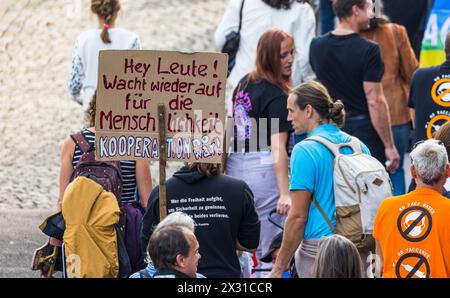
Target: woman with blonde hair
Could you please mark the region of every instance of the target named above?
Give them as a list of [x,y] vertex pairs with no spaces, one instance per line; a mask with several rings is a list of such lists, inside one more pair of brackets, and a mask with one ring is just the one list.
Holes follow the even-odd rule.
[[322,239],[319,245],[319,251],[314,263],[311,277],[316,278],[363,278],[362,263],[361,258],[355,245],[349,240],[343,236],[336,234]]
[[121,8],[119,0],[91,0],[91,11],[97,16],[98,22],[98,28],[86,31],[80,34],[77,39],[73,50],[72,67],[69,83],[69,93],[73,100],[82,105],[85,112],[97,86],[98,62],[98,55],[100,50],[115,49],[140,49],[140,40],[136,34],[121,28],[117,28],[115,25],[118,14]]

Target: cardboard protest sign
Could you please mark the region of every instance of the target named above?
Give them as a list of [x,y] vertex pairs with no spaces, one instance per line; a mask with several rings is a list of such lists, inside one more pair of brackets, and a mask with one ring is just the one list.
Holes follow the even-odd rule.
[[100,52],[96,110],[96,160],[135,160],[142,159],[159,160],[158,130],[158,104],[164,104],[166,112],[166,132],[167,160],[220,163],[224,138],[225,104],[225,93],[227,69],[227,55],[219,53],[186,53],[163,51],[109,50]]

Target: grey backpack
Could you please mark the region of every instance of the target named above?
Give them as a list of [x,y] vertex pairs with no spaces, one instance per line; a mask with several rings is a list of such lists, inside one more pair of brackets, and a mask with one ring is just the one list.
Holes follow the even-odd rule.
[[[350,142],[346,143],[334,143],[323,137],[315,136],[305,139],[317,142],[324,146],[334,155],[333,170],[333,185],[336,208],[335,216],[336,220],[336,229],[319,205],[313,195],[313,203],[325,219],[333,232],[346,237],[352,241],[360,251],[373,251],[375,244],[372,234],[373,230],[374,220],[380,203],[386,198],[392,196],[392,185],[388,174],[384,167],[378,160],[371,156],[363,153],[360,142],[357,138],[352,137]],[[340,153],[340,149],[347,146],[353,150],[353,154],[344,154]]]

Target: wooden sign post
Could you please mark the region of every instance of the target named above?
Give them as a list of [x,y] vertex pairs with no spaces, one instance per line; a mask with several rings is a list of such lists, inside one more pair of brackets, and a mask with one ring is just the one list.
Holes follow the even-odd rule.
[[159,163],[159,199],[160,221],[161,221],[167,216],[166,197],[166,170],[167,152],[167,148],[165,140],[166,138],[166,127],[165,123],[166,119],[165,107],[162,103],[158,107],[159,129],[159,150],[160,154]]
[[166,199],[166,163],[171,161],[197,163],[222,163],[225,123],[225,92],[227,69],[227,55],[220,53],[186,53],[167,51],[126,50],[100,50],[95,124],[96,128],[96,160],[159,160],[159,176],[160,220],[164,219],[166,214],[176,210]]

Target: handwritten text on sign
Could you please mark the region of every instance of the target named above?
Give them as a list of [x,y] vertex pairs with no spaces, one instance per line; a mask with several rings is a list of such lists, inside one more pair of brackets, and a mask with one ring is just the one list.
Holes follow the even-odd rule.
[[220,163],[221,159],[225,116],[225,90],[227,67],[227,56],[219,53],[199,53],[189,54],[176,52],[156,51],[109,50],[100,52],[96,115],[96,159],[101,160],[134,160],[142,158],[157,160],[159,157],[157,104],[164,104],[166,108],[166,141],[168,152],[168,160],[176,160]]

